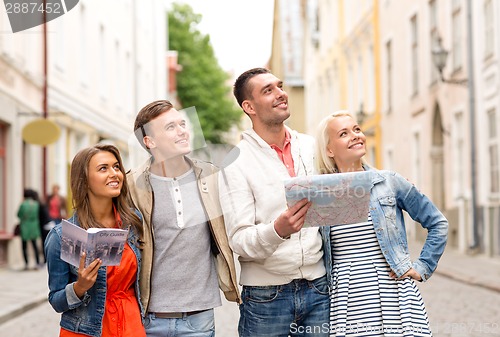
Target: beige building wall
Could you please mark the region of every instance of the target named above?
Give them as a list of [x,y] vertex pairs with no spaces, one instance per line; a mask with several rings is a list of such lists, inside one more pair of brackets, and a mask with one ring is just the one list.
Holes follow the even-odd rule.
[[[35,60],[40,56],[42,43],[40,28],[33,28],[30,33],[10,34],[11,30],[6,11],[0,11],[0,63],[0,208],[0,265],[6,264],[8,260],[8,254],[14,226],[18,221],[17,216],[17,210],[23,197],[23,186],[30,187],[40,191],[41,183],[41,150],[39,146],[23,145],[21,138],[23,127],[32,120],[41,117],[42,111],[42,63]],[[20,248],[21,243],[18,237],[15,241],[17,250],[21,256]]]
[[[62,193],[69,196],[69,183],[68,179],[70,162],[78,150],[101,141],[118,145],[127,168],[137,165],[142,157],[142,149],[130,147],[136,142],[132,132],[135,116],[141,107],[155,99],[168,98],[166,82],[167,74],[165,56],[167,42],[166,27],[166,9],[163,2],[144,2],[132,1],[106,2],[95,0],[89,0],[80,3],[69,12],[47,24],[48,54],[48,118],[56,123],[61,129],[61,135],[56,143],[47,146],[47,193],[54,182],[60,185]],[[0,264],[7,258],[10,266],[15,268],[22,264],[18,238],[12,239],[11,234],[13,226],[17,221],[16,212],[21,201],[23,187],[34,188],[42,195],[42,147],[37,145],[23,145],[21,134],[22,128],[29,122],[43,115],[43,35],[41,26],[13,34],[4,10],[0,12],[0,75],[0,177],[2,181],[0,203]]]
[[[370,137],[368,143],[377,145],[369,150],[369,160],[372,164],[375,157],[376,167],[397,171],[410,180],[436,204],[450,220],[449,244],[464,252],[477,252],[500,257],[500,101],[499,97],[500,3],[493,0],[441,0],[427,1],[405,0],[361,0],[343,1],[311,0],[304,2],[304,55],[305,123],[308,133],[314,133],[319,120],[328,113],[346,108],[353,112],[360,111],[360,102],[367,117],[363,127]],[[441,80],[432,58],[432,51],[436,46],[438,36],[442,37],[442,46],[449,51],[447,66],[443,70],[444,79],[457,82],[463,79],[474,80],[474,88]],[[408,234],[413,238],[424,240],[427,234],[418,225],[408,218]],[[469,2],[472,6],[472,47],[468,46],[467,17]],[[474,155],[476,175],[471,174]],[[477,212],[472,212],[474,198]]]
[[379,122],[381,106],[380,85],[380,54],[379,47],[377,1],[368,0],[334,1],[319,0],[308,2],[307,7],[307,26],[305,36],[305,52],[307,61],[305,65],[306,103],[307,127],[310,133],[315,133],[319,121],[329,114],[339,110],[347,110],[355,116],[367,135],[368,153],[366,160],[375,167],[381,167],[381,131],[379,127]]
[[[382,49],[383,107],[382,125],[383,129],[384,158],[387,168],[394,169],[410,179],[442,209],[450,223],[449,244],[463,251],[475,251],[498,257],[499,230],[500,226],[498,192],[492,192],[492,184],[499,175],[495,167],[499,151],[495,145],[498,141],[496,130],[499,124],[498,65],[499,3],[488,0],[472,1],[473,11],[472,25],[473,48],[467,45],[467,1],[413,1],[409,0],[393,1],[380,1],[380,25]],[[432,60],[432,52],[438,35],[442,37],[442,46],[450,52],[443,73],[445,80],[475,79],[473,92],[466,86],[441,81]],[[475,218],[472,212],[473,187],[472,170],[472,153],[476,155],[476,196],[477,210]],[[416,226],[410,226],[412,236],[423,239],[426,234]],[[471,144],[472,118],[475,122],[475,145]],[[474,95],[473,115],[470,108],[471,91]],[[474,225],[479,235],[477,240],[473,240]],[[486,40],[487,33],[492,34],[491,43]],[[488,19],[489,12],[495,19]],[[476,242],[477,248],[469,249]],[[473,52],[470,59],[469,50]]]

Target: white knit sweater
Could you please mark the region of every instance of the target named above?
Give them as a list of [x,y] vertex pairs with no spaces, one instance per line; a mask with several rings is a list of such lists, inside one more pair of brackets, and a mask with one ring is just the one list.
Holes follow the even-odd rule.
[[[219,184],[221,203],[231,248],[238,255],[241,266],[240,284],[251,286],[264,286],[285,284],[295,279],[315,279],[325,274],[321,238],[317,228],[304,228],[284,241],[274,230],[274,222],[282,212],[287,209],[283,180],[290,178],[287,169],[274,150],[259,136],[252,129],[243,132],[242,139],[231,155],[236,159],[221,171]],[[313,174],[314,139],[310,136],[304,135],[288,129],[291,135],[292,154],[296,176]]]

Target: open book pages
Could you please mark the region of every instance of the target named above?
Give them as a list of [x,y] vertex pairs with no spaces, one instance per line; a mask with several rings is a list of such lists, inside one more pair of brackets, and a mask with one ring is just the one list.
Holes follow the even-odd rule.
[[128,230],[112,228],[90,228],[86,230],[66,220],[62,220],[62,231],[61,254],[61,259],[79,268],[81,254],[86,251],[86,255],[85,267],[97,258],[102,259],[102,266],[115,265],[119,265],[128,235]]

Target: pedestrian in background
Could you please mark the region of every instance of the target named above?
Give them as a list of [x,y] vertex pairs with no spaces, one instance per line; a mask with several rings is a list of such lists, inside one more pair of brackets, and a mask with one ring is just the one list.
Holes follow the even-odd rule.
[[241,270],[242,298],[243,302],[240,306],[239,335],[245,337],[328,336],[329,307],[328,284],[323,260],[322,243],[318,228],[302,228],[305,216],[310,205],[305,198],[292,207],[287,209],[283,180],[291,177],[313,174],[314,138],[297,132],[285,126],[284,121],[289,118],[288,96],[283,87],[283,82],[266,69],[256,68],[243,72],[234,83],[234,95],[242,109],[252,121],[252,128],[243,132],[241,141],[229,156],[234,161],[221,171],[220,188],[221,201],[230,243],[235,253],[239,255]]
[[29,269],[28,249],[27,251],[28,243],[31,243],[34,252],[36,264],[36,268],[41,266],[37,241],[41,234],[39,220],[39,203],[36,199],[37,195],[35,191],[31,189],[24,189],[24,194],[23,192],[24,199],[18,210],[17,215],[20,220],[20,234],[22,242],[22,250],[25,263],[24,271]]
[[[447,241],[448,221],[432,202],[413,185],[395,172],[376,170],[363,163],[363,158],[366,153],[366,138],[353,117],[346,111],[339,111],[324,118],[319,124],[317,140],[317,168],[320,174],[327,174],[369,171],[372,184],[370,192],[369,216],[366,222],[352,224],[336,224],[322,228],[326,264],[331,288],[331,319],[332,336],[384,336],[388,335],[421,336],[430,336],[431,332],[425,306],[419,291],[414,281],[426,281],[432,275],[443,252]],[[412,262],[409,253],[403,211],[428,231],[427,238],[418,258]]]
[[82,150],[74,157],[71,167],[71,187],[75,212],[69,221],[85,229],[94,227],[101,228],[129,228],[129,235],[123,251],[120,265],[101,267],[101,261],[96,259],[84,268],[85,253],[83,253],[78,268],[60,259],[62,232],[61,224],[56,225],[50,232],[46,241],[45,248],[49,278],[49,301],[56,312],[62,313],[60,324],[60,337],[80,336],[109,337],[113,336],[130,337],[146,337],[141,318],[141,310],[138,298],[138,274],[140,266],[140,237],[142,233],[142,221],[128,201],[128,187],[122,162],[118,149],[112,145],[97,145]]
[[187,117],[183,112],[177,111],[168,100],[157,100],[143,107],[137,115],[134,126],[135,134],[140,144],[152,156],[141,166],[127,173],[133,201],[144,217],[144,246],[140,282],[142,303],[146,311],[145,326],[148,337],[184,336],[209,337],[215,335],[214,308],[222,305],[220,289],[229,301],[240,302],[233,255],[229,246],[218,195],[217,175],[218,169],[210,163],[188,157],[191,151],[191,137]]
[[52,186],[52,192],[47,198],[47,205],[51,219],[57,224],[61,222],[61,220],[67,216],[66,201],[64,197],[60,195],[60,187],[57,183]]
[[49,215],[48,209],[46,205],[40,200],[38,192],[34,191],[35,200],[39,203],[39,222],[41,237],[42,247],[42,251],[44,259],[44,262],[46,262],[45,250],[43,248],[45,244],[46,237],[55,224]]

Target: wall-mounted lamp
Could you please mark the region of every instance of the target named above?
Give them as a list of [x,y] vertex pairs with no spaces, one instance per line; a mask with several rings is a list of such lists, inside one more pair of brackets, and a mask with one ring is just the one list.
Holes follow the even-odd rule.
[[363,102],[360,103],[359,111],[356,112],[356,118],[359,125],[363,125],[367,117],[367,113],[364,110],[363,106]]
[[454,84],[466,86],[468,81],[467,79],[458,79],[460,80],[452,79],[445,79],[443,74],[443,70],[446,65],[447,59],[449,53],[442,45],[442,39],[438,34],[434,48],[432,50],[432,60],[439,73],[441,81],[444,83]]

